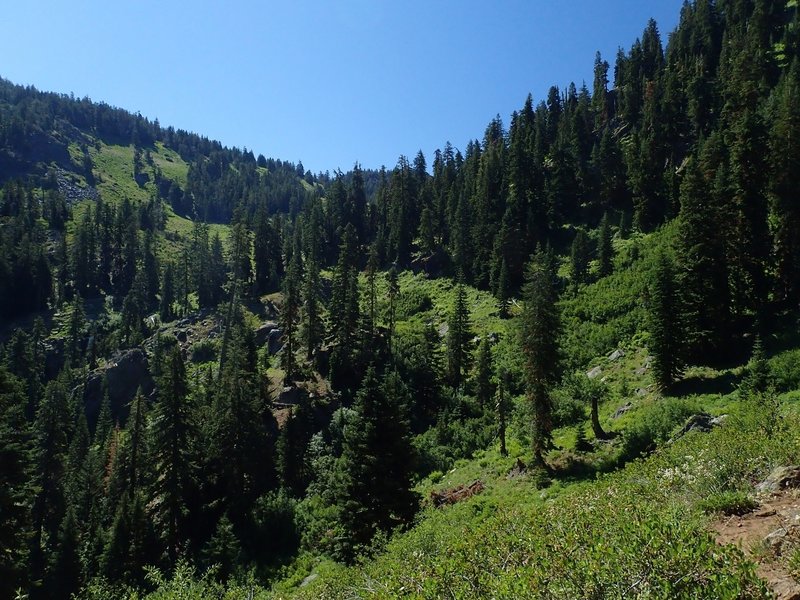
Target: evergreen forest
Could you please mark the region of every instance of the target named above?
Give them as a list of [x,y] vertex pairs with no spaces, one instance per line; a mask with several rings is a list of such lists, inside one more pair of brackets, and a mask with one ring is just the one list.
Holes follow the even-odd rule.
[[[461,148],[447,142],[431,155],[400,156],[394,166],[314,173],[295,163],[241,150],[88,98],[49,93],[0,79],[0,598],[166,599],[171,598],[800,598],[800,535],[792,490],[800,485],[800,446],[800,14],[796,0],[685,0],[676,30],[662,33],[652,19],[629,48],[594,58],[594,81],[524,98],[508,119],[498,115]],[[753,521],[787,518],[762,534]]]

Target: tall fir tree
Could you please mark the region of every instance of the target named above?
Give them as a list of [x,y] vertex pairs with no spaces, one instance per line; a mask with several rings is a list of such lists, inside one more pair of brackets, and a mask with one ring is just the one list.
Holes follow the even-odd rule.
[[451,384],[454,388],[459,388],[464,380],[464,376],[470,366],[471,352],[470,348],[472,336],[469,311],[466,296],[466,290],[463,283],[459,282],[456,286],[452,308],[448,320],[447,345],[447,359],[449,379]]
[[552,446],[553,410],[551,391],[559,376],[559,350],[560,318],[557,302],[558,298],[553,261],[549,252],[538,249],[528,267],[526,283],[523,288],[523,309],[520,318],[520,344],[524,359],[524,371],[526,387],[526,397],[531,417],[531,441],[534,460],[538,466],[545,466],[544,455]]
[[354,421],[346,428],[342,453],[339,463],[340,480],[335,493],[336,503],[339,508],[339,522],[346,535],[341,539],[338,553],[345,561],[351,561],[362,551],[366,549],[377,531],[389,531],[407,522],[415,511],[416,499],[411,489],[411,459],[413,455],[408,418],[408,392],[400,378],[394,373],[387,375],[382,383],[377,378],[374,369],[370,367],[356,396]]
[[194,467],[192,449],[195,428],[188,400],[188,387],[184,362],[179,348],[175,347],[167,357],[164,371],[158,382],[158,400],[154,407],[150,441],[154,466],[159,475],[154,484],[153,493],[158,500],[156,511],[156,520],[162,533],[167,555],[171,564],[175,563],[188,537],[186,529],[186,501],[192,482]]
[[653,358],[652,367],[656,383],[661,390],[667,391],[680,374],[683,365],[685,333],[682,328],[682,318],[679,291],[677,286],[675,269],[671,259],[666,253],[662,252],[657,257],[648,299],[648,328],[650,336],[648,347]]

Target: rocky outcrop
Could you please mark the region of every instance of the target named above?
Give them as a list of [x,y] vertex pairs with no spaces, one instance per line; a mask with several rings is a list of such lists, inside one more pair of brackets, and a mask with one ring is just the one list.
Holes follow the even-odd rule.
[[255,332],[255,342],[259,347],[264,345],[267,342],[270,335],[273,330],[278,329],[278,324],[274,322],[270,321],[264,323],[257,328]]
[[96,421],[103,400],[104,390],[104,381],[107,386],[112,415],[115,419],[124,420],[127,416],[130,402],[140,387],[147,397],[154,391],[154,383],[149,370],[147,356],[143,348],[132,348],[117,353],[102,367],[90,373],[85,383],[83,397],[88,420],[92,424]]
[[723,424],[727,418],[727,415],[721,415],[718,417],[713,417],[706,413],[699,413],[689,417],[682,428],[670,439],[668,443],[672,443],[689,432],[692,431],[697,431],[702,433],[706,433]]
[[793,489],[800,488],[800,466],[781,466],[774,469],[767,478],[756,487],[756,491],[760,493],[775,493],[787,489]]
[[269,333],[267,337],[267,345],[268,351],[270,355],[274,355],[278,353],[283,348],[282,337],[283,333],[281,329],[277,328],[273,328]]
[[611,419],[617,419],[631,410],[633,406],[632,402],[628,401],[623,405],[617,408],[615,412],[611,415]]

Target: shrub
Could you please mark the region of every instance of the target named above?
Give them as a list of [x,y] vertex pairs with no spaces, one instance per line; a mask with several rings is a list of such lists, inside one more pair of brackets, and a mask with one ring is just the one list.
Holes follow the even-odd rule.
[[215,343],[212,340],[206,339],[196,342],[191,349],[191,362],[198,363],[209,362],[215,360],[217,351]]
[[793,390],[800,388],[800,349],[795,349],[780,354],[772,358],[769,362],[771,373],[773,377],[775,385],[778,390],[783,392]]
[[718,494],[713,494],[703,499],[699,503],[699,507],[704,513],[709,514],[719,513],[727,516],[734,515],[742,515],[747,513],[759,506],[748,494],[742,491],[725,491]]
[[410,287],[403,290],[399,295],[397,302],[397,319],[406,319],[416,314],[429,310],[434,306],[431,298],[427,291],[422,290],[417,287]]
[[652,450],[657,444],[662,443],[669,439],[676,427],[684,423],[686,419],[697,412],[697,407],[694,402],[680,399],[667,398],[642,408],[639,417],[623,434],[623,454],[628,458],[634,458]]

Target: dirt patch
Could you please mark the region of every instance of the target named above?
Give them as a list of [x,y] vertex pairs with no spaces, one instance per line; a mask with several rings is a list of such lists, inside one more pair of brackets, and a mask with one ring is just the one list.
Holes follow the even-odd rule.
[[800,547],[800,492],[796,490],[787,490],[773,495],[761,498],[760,506],[755,510],[740,516],[724,517],[713,523],[712,528],[718,543],[736,545],[751,559],[758,563],[757,573],[769,586],[778,600],[800,600],[800,584],[791,575],[787,566],[787,562],[793,551]]

